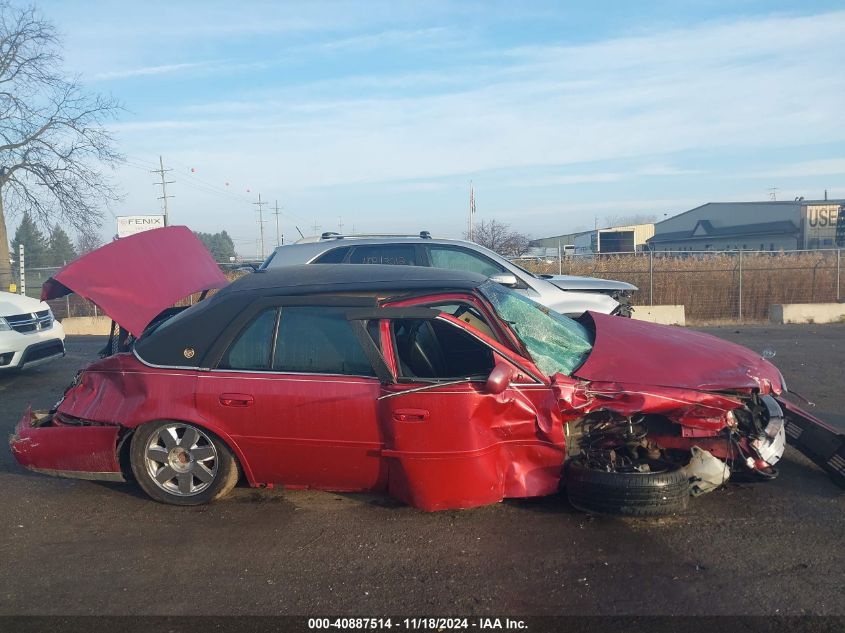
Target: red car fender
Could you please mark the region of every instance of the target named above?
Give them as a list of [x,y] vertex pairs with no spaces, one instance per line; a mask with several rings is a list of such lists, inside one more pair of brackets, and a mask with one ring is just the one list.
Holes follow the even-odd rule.
[[133,431],[144,424],[160,421],[178,421],[196,425],[217,435],[234,453],[246,478],[251,485],[256,485],[251,468],[241,448],[216,420],[205,418],[197,413],[195,392],[196,370],[156,368],[147,366],[130,354],[118,354],[94,364],[81,374],[80,382],[69,390],[57,409],[58,413],[82,420],[119,426]]
[[162,418],[144,421],[140,421],[133,426],[133,431],[141,426],[145,424],[161,421],[170,421],[187,423],[198,427],[203,430],[208,431],[217,436],[232,452],[237,460],[243,474],[250,486],[255,487],[260,484],[255,480],[252,469],[245,455],[236,441],[214,420],[202,417],[195,414],[190,416],[184,416],[176,417],[170,416]]

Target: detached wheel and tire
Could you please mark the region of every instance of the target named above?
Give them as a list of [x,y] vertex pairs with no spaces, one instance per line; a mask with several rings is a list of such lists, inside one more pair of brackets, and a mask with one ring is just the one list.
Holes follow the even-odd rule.
[[191,424],[180,422],[156,422],[138,428],[131,439],[130,456],[132,471],[142,489],[156,501],[178,505],[198,505],[212,501],[229,493],[238,481],[238,469],[234,456],[225,444],[213,435]]
[[568,499],[575,508],[586,512],[612,515],[641,517],[670,515],[681,512],[686,509],[690,495],[688,478],[684,470],[672,464],[660,463],[649,472],[607,472],[590,468],[578,460],[567,463],[565,483]]

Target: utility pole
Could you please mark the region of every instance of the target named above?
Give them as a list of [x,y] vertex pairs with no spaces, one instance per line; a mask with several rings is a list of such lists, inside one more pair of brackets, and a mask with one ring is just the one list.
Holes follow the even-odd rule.
[[280,210],[278,203],[278,199],[275,202],[275,209],[274,214],[276,218],[276,236],[277,246],[280,246],[283,242],[283,236],[281,236],[279,226],[279,220]]
[[338,222],[339,234],[343,235],[343,227],[342,216],[338,216]]
[[778,188],[776,187],[771,187],[769,191],[770,191],[770,198],[772,201],[776,201],[777,199],[776,197]]
[[260,255],[262,262],[265,258],[265,249],[263,212],[263,205],[268,203],[261,201],[261,195],[259,192],[258,197],[258,202],[254,203],[258,208],[259,216],[259,220],[258,220],[260,231]]
[[313,226],[312,224],[313,231],[313,235],[317,236],[319,233],[320,226],[315,219]]
[[169,221],[168,198],[175,197],[172,195],[168,195],[166,189],[166,184],[174,184],[175,181],[165,181],[165,174],[174,170],[170,169],[165,169],[163,166],[163,159],[160,154],[160,170],[151,170],[151,173],[160,175],[161,181],[160,183],[154,183],[154,186],[161,186],[163,195],[158,198],[163,201],[164,221],[165,226],[169,226]]

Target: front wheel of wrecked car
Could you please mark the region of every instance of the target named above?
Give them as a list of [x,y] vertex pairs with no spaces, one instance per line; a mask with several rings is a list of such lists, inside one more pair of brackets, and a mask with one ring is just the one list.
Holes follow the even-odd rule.
[[198,505],[212,501],[229,493],[238,481],[238,468],[234,457],[226,445],[214,435],[194,425],[182,422],[164,421],[147,424],[138,428],[133,437],[130,449],[130,459],[133,473],[142,489],[156,501],[177,505]]
[[592,468],[577,459],[569,462],[565,468],[565,482],[568,499],[574,507],[586,512],[620,516],[646,517],[671,515],[686,510],[690,494],[688,477],[683,469],[673,464],[659,463],[648,472],[609,472]]

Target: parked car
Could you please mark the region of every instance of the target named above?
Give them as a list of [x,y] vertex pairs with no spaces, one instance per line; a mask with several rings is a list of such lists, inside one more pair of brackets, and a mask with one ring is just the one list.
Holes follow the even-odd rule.
[[65,335],[61,324],[55,320],[52,311],[46,303],[23,295],[0,291],[0,373],[34,367],[65,355],[64,340]]
[[[26,468],[56,475],[121,481],[131,477],[154,500],[180,505],[200,504],[225,496],[242,476],[250,485],[382,492],[423,510],[473,507],[509,498],[554,494],[563,484],[573,505],[586,511],[633,515],[657,515],[682,511],[691,496],[713,490],[734,474],[772,480],[787,438],[829,472],[839,485],[845,485],[843,435],[789,401],[781,372],[757,353],[706,334],[590,312],[571,320],[482,275],[427,267],[347,265],[271,267],[237,280],[210,297],[164,319],[149,316],[168,307],[172,295],[225,285],[191,233],[172,226],[120,240],[74,262],[46,284],[46,290],[65,287],[87,296],[96,291],[100,307],[138,338],[128,350],[107,356],[82,370],[53,411],[26,412],[11,439],[12,454]],[[137,281],[130,292],[95,279],[111,260],[106,275]]]
[[262,263],[262,268],[318,263],[346,263],[427,266],[482,274],[505,286],[510,287],[539,303],[563,314],[577,316],[588,310],[631,317],[631,297],[637,287],[626,282],[568,275],[536,275],[492,251],[472,242],[432,238],[426,230],[415,236],[373,235],[346,236],[333,233],[324,233],[319,239],[307,238],[294,244],[280,246]]

